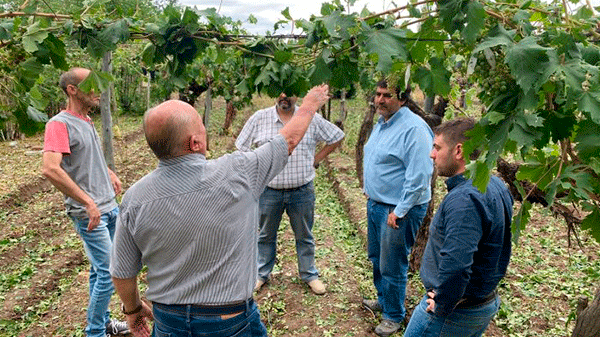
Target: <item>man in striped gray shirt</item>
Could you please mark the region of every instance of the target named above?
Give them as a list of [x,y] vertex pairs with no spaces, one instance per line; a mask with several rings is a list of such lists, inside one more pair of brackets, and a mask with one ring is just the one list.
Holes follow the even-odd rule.
[[[328,100],[328,86],[322,85],[310,90],[297,112],[275,138],[252,152],[235,152],[211,161],[206,161],[206,131],[198,114],[192,106],[180,101],[168,101],[146,112],[144,119],[144,131],[148,144],[159,159],[158,167],[132,186],[123,197],[112,254],[110,270],[116,290],[123,302],[123,310],[134,336],[150,336],[150,330],[145,320],[155,318],[153,332],[158,335],[187,336],[191,332],[217,336],[267,336],[252,296],[254,283],[257,278],[257,239],[259,198],[267,183],[283,169],[289,156],[303,137],[315,113]],[[137,285],[137,276],[144,264],[148,267],[146,297],[153,302],[153,309],[141,300]]]

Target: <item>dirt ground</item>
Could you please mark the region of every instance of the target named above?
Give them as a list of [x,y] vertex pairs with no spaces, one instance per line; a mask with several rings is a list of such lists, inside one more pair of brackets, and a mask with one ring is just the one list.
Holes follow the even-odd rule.
[[[83,336],[88,295],[87,281],[88,265],[81,245],[64,210],[61,194],[39,174],[42,136],[19,140],[16,147],[6,142],[0,144],[0,276],[0,336]],[[338,152],[319,170],[317,182],[321,189],[334,191],[335,200],[320,200],[316,214],[315,234],[317,245],[317,265],[329,291],[323,296],[315,296],[297,275],[293,235],[284,223],[279,240],[277,265],[271,281],[256,294],[262,317],[272,336],[375,336],[373,329],[380,319],[360,305],[362,298],[375,295],[370,276],[370,267],[364,248],[366,237],[364,198],[354,175],[354,160],[350,157]],[[116,172],[122,181],[125,189],[155,167],[156,160],[148,149],[138,127],[115,139]],[[232,149],[233,138],[230,134],[211,137],[214,155]],[[412,308],[423,294],[417,277],[411,279],[407,292],[407,307]],[[513,300],[529,301],[529,295],[510,288],[511,282],[518,282],[520,274],[528,272],[524,270],[507,275],[508,287]],[[548,320],[537,318],[531,324],[532,328],[530,336],[543,336]],[[493,322],[485,334],[489,337],[509,336]],[[568,313],[572,299],[559,297],[552,303]],[[113,315],[120,319],[119,301],[115,294],[111,306]],[[545,222],[537,220],[531,225],[543,228]],[[342,210],[340,214],[330,210],[339,206]],[[556,263],[568,264],[567,258]],[[590,254],[590,258],[597,258],[597,254]]]

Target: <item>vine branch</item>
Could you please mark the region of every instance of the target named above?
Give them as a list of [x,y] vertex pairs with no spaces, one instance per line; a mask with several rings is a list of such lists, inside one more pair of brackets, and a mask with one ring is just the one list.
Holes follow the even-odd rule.
[[4,13],[0,13],[0,18],[11,17],[33,16],[36,17],[43,17],[59,19],[68,19],[72,18],[72,16],[68,15],[49,13],[36,13],[14,12],[6,12]]
[[392,14],[405,9],[416,6],[429,3],[433,3],[437,1],[433,0],[425,0],[423,1],[418,2],[411,4],[410,4],[392,9],[382,12],[370,15],[366,17],[357,19],[360,21],[363,21],[378,17],[389,14]]

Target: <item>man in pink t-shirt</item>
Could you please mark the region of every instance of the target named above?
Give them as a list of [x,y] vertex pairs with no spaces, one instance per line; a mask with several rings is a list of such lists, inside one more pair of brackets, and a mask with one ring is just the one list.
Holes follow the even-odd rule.
[[78,86],[92,71],[82,68],[73,68],[61,76],[59,84],[68,97],[67,108],[49,120],[46,126],[42,164],[42,174],[65,195],[65,204],[68,214],[73,221],[76,230],[82,239],[91,265],[90,274],[90,297],[87,315],[86,335],[96,337],[128,333],[127,324],[109,318],[108,306],[114,290],[109,270],[110,254],[115,230],[118,206],[114,197],[121,192],[121,182],[114,172],[108,168],[104,159],[98,135],[88,114],[92,108],[98,106],[99,99],[95,92],[84,93]]

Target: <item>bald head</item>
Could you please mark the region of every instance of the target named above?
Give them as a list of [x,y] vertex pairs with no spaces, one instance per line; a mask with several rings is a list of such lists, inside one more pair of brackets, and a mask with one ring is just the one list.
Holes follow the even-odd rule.
[[59,80],[59,85],[62,90],[68,95],[67,91],[67,87],[70,85],[77,86],[88,76],[91,71],[88,69],[75,67],[77,68],[72,68],[66,72],[62,74]]
[[192,153],[198,153],[205,154],[206,150],[206,136],[205,129],[199,115],[192,106],[184,102],[177,100],[169,100],[147,111],[144,116],[144,128],[145,136],[149,146],[159,159],[163,159],[172,158]]

